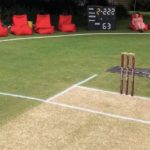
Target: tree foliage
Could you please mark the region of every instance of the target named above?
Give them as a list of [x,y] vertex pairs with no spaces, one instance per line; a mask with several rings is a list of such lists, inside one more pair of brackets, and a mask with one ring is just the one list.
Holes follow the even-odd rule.
[[[134,10],[134,4],[136,6],[136,9],[137,11],[150,11],[150,0],[136,0],[136,3],[135,3],[135,0],[131,0],[130,6],[131,10]],[[136,5],[135,4],[136,4]]]

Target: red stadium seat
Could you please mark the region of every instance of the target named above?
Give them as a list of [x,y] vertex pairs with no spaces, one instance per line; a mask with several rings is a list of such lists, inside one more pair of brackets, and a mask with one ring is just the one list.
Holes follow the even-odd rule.
[[2,24],[1,19],[0,22],[0,37],[7,36],[8,34],[8,28],[7,27],[3,27]]
[[58,29],[63,32],[75,32],[76,30],[76,25],[74,24],[72,24],[72,15],[60,15],[59,18],[59,22]]
[[39,33],[40,34],[49,34],[54,33],[54,26],[51,25],[51,18],[49,14],[42,15],[38,14],[36,20],[35,28],[35,32]]
[[[131,20],[130,27],[131,29],[136,31],[136,29],[134,25],[133,26],[132,21],[135,17],[135,14],[132,14],[131,16]],[[145,26],[144,31],[147,31],[148,29],[148,25],[146,23]],[[140,15],[140,16],[143,20],[143,15],[141,14]]]
[[27,15],[14,15],[13,18],[13,24],[11,28],[11,33],[12,33],[16,35],[31,35],[32,34],[32,30],[29,26],[28,23]]

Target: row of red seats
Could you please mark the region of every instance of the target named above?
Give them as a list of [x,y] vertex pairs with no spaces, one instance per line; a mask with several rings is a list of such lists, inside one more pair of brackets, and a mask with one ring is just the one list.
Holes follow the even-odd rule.
[[7,36],[8,34],[8,28],[7,27],[3,27],[2,24],[2,23],[0,19],[0,36]]
[[[12,33],[16,35],[31,35],[33,31],[32,30],[28,23],[27,15],[14,15],[12,19],[13,23],[10,30],[11,32]],[[36,33],[43,34],[49,34],[54,33],[55,28],[52,26],[51,22],[51,18],[49,14],[43,15],[39,15],[38,13],[36,20],[35,27],[34,25],[34,30]],[[60,14],[59,19],[58,29],[63,32],[75,32],[76,30],[76,25],[72,23],[72,16],[70,15],[61,15]],[[0,20],[0,36],[7,36],[8,34],[8,27],[4,27],[3,28],[2,23]]]

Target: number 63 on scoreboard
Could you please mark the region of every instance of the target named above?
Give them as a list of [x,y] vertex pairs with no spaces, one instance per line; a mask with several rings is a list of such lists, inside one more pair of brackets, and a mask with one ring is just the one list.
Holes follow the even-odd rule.
[[102,23],[102,29],[105,30],[110,30],[112,27],[111,23],[107,22],[108,23]]

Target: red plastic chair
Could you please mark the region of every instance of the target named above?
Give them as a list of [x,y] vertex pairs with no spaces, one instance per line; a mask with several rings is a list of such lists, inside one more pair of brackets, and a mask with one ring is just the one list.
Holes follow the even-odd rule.
[[[133,24],[132,23],[133,19],[135,18],[135,14],[132,14],[131,16],[131,20],[130,27],[131,29],[136,31],[137,30]],[[146,23],[145,26],[144,31],[147,31],[148,29],[148,25]],[[140,16],[143,20],[143,15],[141,14],[140,15]]]
[[29,26],[28,23],[27,15],[14,15],[13,18],[13,24],[11,28],[11,33],[12,33],[16,35],[31,35],[32,34],[32,30]]
[[59,22],[58,29],[63,32],[75,32],[76,30],[76,25],[72,23],[72,15],[60,15],[59,18]]
[[8,35],[8,28],[7,27],[3,27],[2,24],[1,19],[0,22],[0,37],[3,37]]
[[42,15],[38,14],[36,20],[35,28],[35,32],[39,33],[40,34],[49,34],[54,33],[54,26],[51,25],[51,18],[49,14]]

